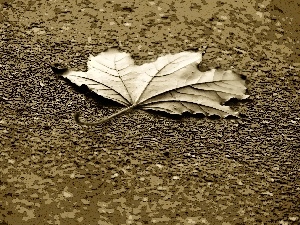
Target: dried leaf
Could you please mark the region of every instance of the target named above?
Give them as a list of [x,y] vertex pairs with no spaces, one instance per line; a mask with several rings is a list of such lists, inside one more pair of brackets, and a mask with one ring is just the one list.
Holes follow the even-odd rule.
[[[202,54],[198,52],[191,52],[187,51],[175,54],[171,54],[159,57],[155,62],[147,63],[140,66],[134,64],[134,61],[128,53],[121,52],[116,49],[109,49],[108,51],[100,53],[97,57],[90,56],[88,63],[88,72],[74,71],[68,71],[62,76],[79,86],[84,84],[91,90],[99,95],[117,102],[128,107],[117,114],[122,113],[136,107],[147,110],[148,109],[162,111],[172,114],[182,114],[183,112],[196,113],[201,113],[205,115],[217,115],[224,117],[229,115],[238,116],[238,113],[233,111],[230,107],[222,104],[232,98],[245,99],[249,96],[245,94],[246,89],[244,80],[238,75],[229,70],[227,71],[213,69],[205,72],[199,71],[198,66],[202,58]],[[80,123],[88,125],[94,125],[81,122]]]

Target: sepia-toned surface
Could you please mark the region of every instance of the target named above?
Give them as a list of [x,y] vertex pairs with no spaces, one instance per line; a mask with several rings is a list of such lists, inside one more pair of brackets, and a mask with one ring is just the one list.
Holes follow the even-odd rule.
[[[299,51],[299,4],[296,0],[283,4],[280,0],[250,1],[218,0],[106,1],[99,0],[81,1],[18,1],[0,0],[0,218],[1,225],[71,224],[98,225],[133,224],[208,224],[212,225],[259,224],[277,224],[281,225],[300,224],[299,140],[299,74],[300,68]],[[98,127],[88,128],[77,125],[73,119],[74,112],[81,112],[86,121],[94,121],[106,115],[110,115],[123,108],[108,101],[97,98],[84,89],[78,89],[51,71],[51,64],[59,63],[75,70],[85,70],[89,54],[95,55],[113,46],[131,54],[138,65],[155,60],[160,55],[181,52],[188,49],[206,50],[201,67],[230,69],[247,77],[249,100],[231,106],[244,115],[241,119],[218,119],[193,116],[173,117],[155,113],[135,110]]]

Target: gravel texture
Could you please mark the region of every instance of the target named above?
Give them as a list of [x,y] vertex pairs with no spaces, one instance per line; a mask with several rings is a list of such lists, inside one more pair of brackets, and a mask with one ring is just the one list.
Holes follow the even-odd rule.
[[[5,0],[0,2],[0,188],[0,225],[34,225],[38,224],[77,225],[170,224],[174,225],[189,224],[231,225],[262,224],[295,225],[300,223],[299,139],[300,107],[298,96],[300,83],[299,16],[300,6],[296,0],[285,4],[278,0],[252,1],[243,0],[211,1],[188,0],[180,1],[116,1],[91,0],[87,1],[17,1]],[[230,69],[247,76],[249,100],[229,103],[236,110],[241,111],[242,119],[222,119],[187,115],[175,117],[159,113],[134,110],[98,127],[83,127],[76,124],[73,117],[75,112],[81,112],[85,121],[93,121],[120,110],[121,106],[98,97],[83,88],[77,88],[52,72],[51,65],[55,63],[77,70],[86,70],[87,57],[91,54],[95,55],[113,46],[132,54],[137,64],[153,61],[160,55],[179,52],[189,49],[207,49],[203,59],[202,67]]]

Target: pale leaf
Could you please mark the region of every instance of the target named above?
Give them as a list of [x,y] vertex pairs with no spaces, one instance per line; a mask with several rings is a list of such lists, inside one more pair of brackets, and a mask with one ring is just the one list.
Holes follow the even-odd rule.
[[246,89],[244,80],[238,75],[229,70],[227,71],[213,69],[206,72],[199,71],[197,65],[201,62],[202,54],[198,52],[189,52],[187,51],[176,54],[171,54],[159,57],[155,62],[147,63],[140,66],[134,64],[130,54],[121,52],[115,49],[111,49],[101,53],[96,57],[90,56],[88,63],[88,72],[74,71],[68,71],[62,75],[78,86],[84,84],[91,90],[99,95],[117,102],[130,108],[138,107],[142,109],[158,110],[173,114],[181,114],[186,111],[193,114],[200,113],[207,115],[217,115],[224,117],[231,115],[237,116],[239,114],[233,111],[230,107],[222,104],[232,98],[245,99],[249,96],[245,94]]

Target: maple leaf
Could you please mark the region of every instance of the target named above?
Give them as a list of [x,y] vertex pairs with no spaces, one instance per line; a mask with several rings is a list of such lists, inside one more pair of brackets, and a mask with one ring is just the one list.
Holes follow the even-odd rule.
[[154,110],[163,111],[172,114],[181,114],[186,111],[193,114],[200,113],[207,115],[217,115],[224,117],[229,115],[238,116],[238,113],[233,111],[230,107],[222,104],[232,98],[245,99],[249,96],[245,94],[246,89],[244,80],[237,74],[229,70],[226,71],[213,69],[202,73],[197,66],[202,61],[202,54],[199,52],[191,52],[187,51],[175,54],[170,54],[160,57],[154,62],[144,64],[140,66],[135,65],[134,61],[128,53],[121,52],[116,49],[111,49],[101,53],[95,57],[91,55],[88,62],[88,72],[76,71],[68,71],[62,75],[80,87],[83,83],[91,90],[97,94],[117,102],[128,107],[110,116],[99,122],[93,123],[88,123],[80,121],[78,112],[75,116],[76,121],[80,124],[89,125],[97,125],[136,107],[147,110]]

